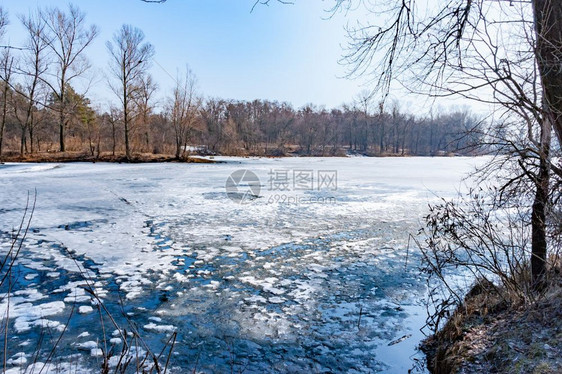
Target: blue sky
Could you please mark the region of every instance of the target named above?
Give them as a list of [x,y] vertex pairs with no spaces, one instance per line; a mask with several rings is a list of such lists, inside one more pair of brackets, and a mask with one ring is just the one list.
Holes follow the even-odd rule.
[[[343,79],[347,68],[338,63],[346,40],[343,28],[348,19],[341,15],[329,18],[325,10],[331,2],[319,0],[296,1],[294,5],[283,5],[272,2],[271,6],[258,6],[251,12],[253,0],[169,0],[163,4],[149,4],[136,0],[78,0],[73,3],[86,13],[88,23],[95,23],[100,29],[100,34],[88,52],[97,81],[90,93],[95,103],[106,107],[111,97],[103,77],[108,60],[105,43],[122,24],[127,23],[141,28],[156,50],[152,73],[160,86],[159,97],[165,97],[174,84],[172,77],[188,63],[198,78],[200,90],[205,96],[249,100],[258,98],[290,102],[297,107],[309,103],[335,107],[352,100],[364,88],[361,81]],[[6,37],[12,45],[22,44],[25,37],[16,17],[40,6],[54,6],[65,8],[69,2],[52,0],[2,0],[0,4],[9,11],[11,23]]]

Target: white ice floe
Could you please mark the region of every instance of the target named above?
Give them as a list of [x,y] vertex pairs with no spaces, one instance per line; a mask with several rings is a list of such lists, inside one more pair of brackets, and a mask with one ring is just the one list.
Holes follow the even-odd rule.
[[93,341],[88,341],[80,343],[77,344],[77,348],[80,350],[90,351],[97,348],[98,347],[98,343],[97,342],[92,340]]
[[20,352],[15,354],[9,359],[5,362],[9,365],[21,366],[25,366],[28,362],[25,352]]
[[78,312],[81,314],[87,314],[92,312],[93,310],[94,309],[90,306],[85,306],[83,305],[78,308]]
[[[15,297],[9,300],[10,305],[8,310],[8,299],[4,299],[0,305],[0,315],[4,319],[9,310],[9,317],[14,319],[14,329],[19,333],[27,331],[36,326],[41,329],[52,328],[59,330],[63,330],[63,325],[56,321],[51,321],[44,318],[49,317],[62,313],[65,308],[64,302],[60,301],[49,302],[41,304],[34,304],[26,302],[26,299]],[[38,299],[36,295],[30,299]]]
[[102,349],[98,348],[92,348],[90,352],[90,356],[95,357],[99,357],[103,356],[103,352]]
[[152,322],[142,326],[145,328],[143,329],[159,332],[172,332],[176,330],[177,329],[175,326],[171,325],[158,325]]

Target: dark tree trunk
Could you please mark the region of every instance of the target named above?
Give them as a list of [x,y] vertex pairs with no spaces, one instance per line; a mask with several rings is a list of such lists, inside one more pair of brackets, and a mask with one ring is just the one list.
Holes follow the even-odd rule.
[[560,143],[562,143],[562,69],[559,68],[562,57],[562,0],[533,0],[534,20],[537,44],[536,48],[538,68],[541,78],[547,114],[552,118],[552,125]]
[[33,154],[34,152],[34,146],[33,142],[34,142],[33,130],[33,126],[31,123],[29,126],[29,130],[30,148],[30,153]]
[[532,229],[532,250],[531,265],[533,288],[537,290],[543,289],[545,285],[546,261],[547,248],[545,219],[546,217],[546,206],[548,195],[548,168],[542,160],[537,183],[537,187],[534,202],[532,208],[532,215],[531,219]]
[[65,152],[65,102],[66,98],[65,83],[65,73],[63,70],[61,78],[61,89],[59,97],[60,101],[59,126],[59,146],[60,152]]
[[125,143],[126,159],[129,160],[131,159],[130,147],[129,140],[129,127],[126,119],[125,122],[125,134],[124,132],[125,139]]
[[60,152],[65,152],[65,146],[64,137],[65,139],[64,130],[64,120],[62,119],[59,125],[59,140]]
[[180,159],[181,153],[181,149],[182,141],[181,134],[178,133],[178,130],[176,130],[176,138],[175,136],[176,146],[175,157],[176,159]]
[[546,282],[547,239],[546,234],[546,213],[548,201],[550,172],[549,165],[549,159],[551,136],[552,129],[550,124],[550,120],[546,119],[542,125],[541,131],[540,154],[539,169],[537,177],[535,181],[536,189],[534,201],[532,207],[531,223],[532,229],[532,236],[531,240],[532,246],[531,262],[532,284],[533,289],[540,291],[545,288]]
[[543,90],[544,110],[544,122],[541,135],[541,151],[540,167],[536,182],[536,192],[532,210],[532,250],[531,265],[533,288],[537,290],[544,289],[546,282],[546,265],[547,253],[546,226],[545,222],[549,188],[549,156],[551,132],[553,128],[560,143],[562,144],[562,71],[559,67],[562,54],[562,0],[533,0],[534,21],[536,36],[536,57]]

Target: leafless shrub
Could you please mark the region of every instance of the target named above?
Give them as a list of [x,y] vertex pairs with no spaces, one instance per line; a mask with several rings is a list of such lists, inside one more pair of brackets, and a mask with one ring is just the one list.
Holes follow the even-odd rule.
[[[502,155],[496,157],[475,175],[478,187],[469,190],[467,194],[451,201],[442,199],[440,203],[430,207],[430,212],[425,218],[425,226],[420,232],[422,239],[418,242],[423,254],[423,270],[428,276],[431,309],[427,323],[431,330],[436,331],[458,306],[462,305],[469,288],[475,285],[488,288],[508,305],[536,302],[543,294],[533,287],[530,263],[532,256],[532,214],[534,195],[533,181],[523,171],[539,167],[532,159],[520,159]],[[547,268],[552,267],[559,254],[559,216],[552,205],[558,190],[552,188],[547,209],[549,219],[546,225],[548,232],[549,254]],[[521,161],[525,163],[525,167],[520,166]]]

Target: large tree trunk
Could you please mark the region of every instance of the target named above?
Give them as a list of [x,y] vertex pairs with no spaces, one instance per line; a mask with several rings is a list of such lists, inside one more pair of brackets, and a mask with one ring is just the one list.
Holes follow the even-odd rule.
[[542,161],[541,164],[539,175],[535,197],[532,209],[531,226],[532,224],[532,244],[531,267],[533,289],[538,290],[544,289],[545,283],[547,246],[545,218],[546,218],[546,201],[548,197],[548,187],[544,186],[548,184],[548,172]]
[[547,113],[552,119],[552,126],[560,143],[562,144],[562,70],[559,63],[562,59],[562,0],[533,0],[534,20],[537,43],[536,49],[538,66],[542,84]]
[[546,212],[548,203],[550,170],[549,166],[550,148],[552,128],[550,117],[543,120],[541,129],[540,152],[539,171],[535,182],[536,188],[535,197],[532,208],[531,222],[532,232],[531,244],[532,244],[531,264],[532,282],[533,289],[540,291],[545,288],[546,282],[547,239],[546,236]]
[[59,97],[60,101],[59,124],[59,144],[60,152],[65,152],[65,102],[66,98],[65,85],[65,73],[63,70],[61,78],[61,83],[60,81],[61,87]]

